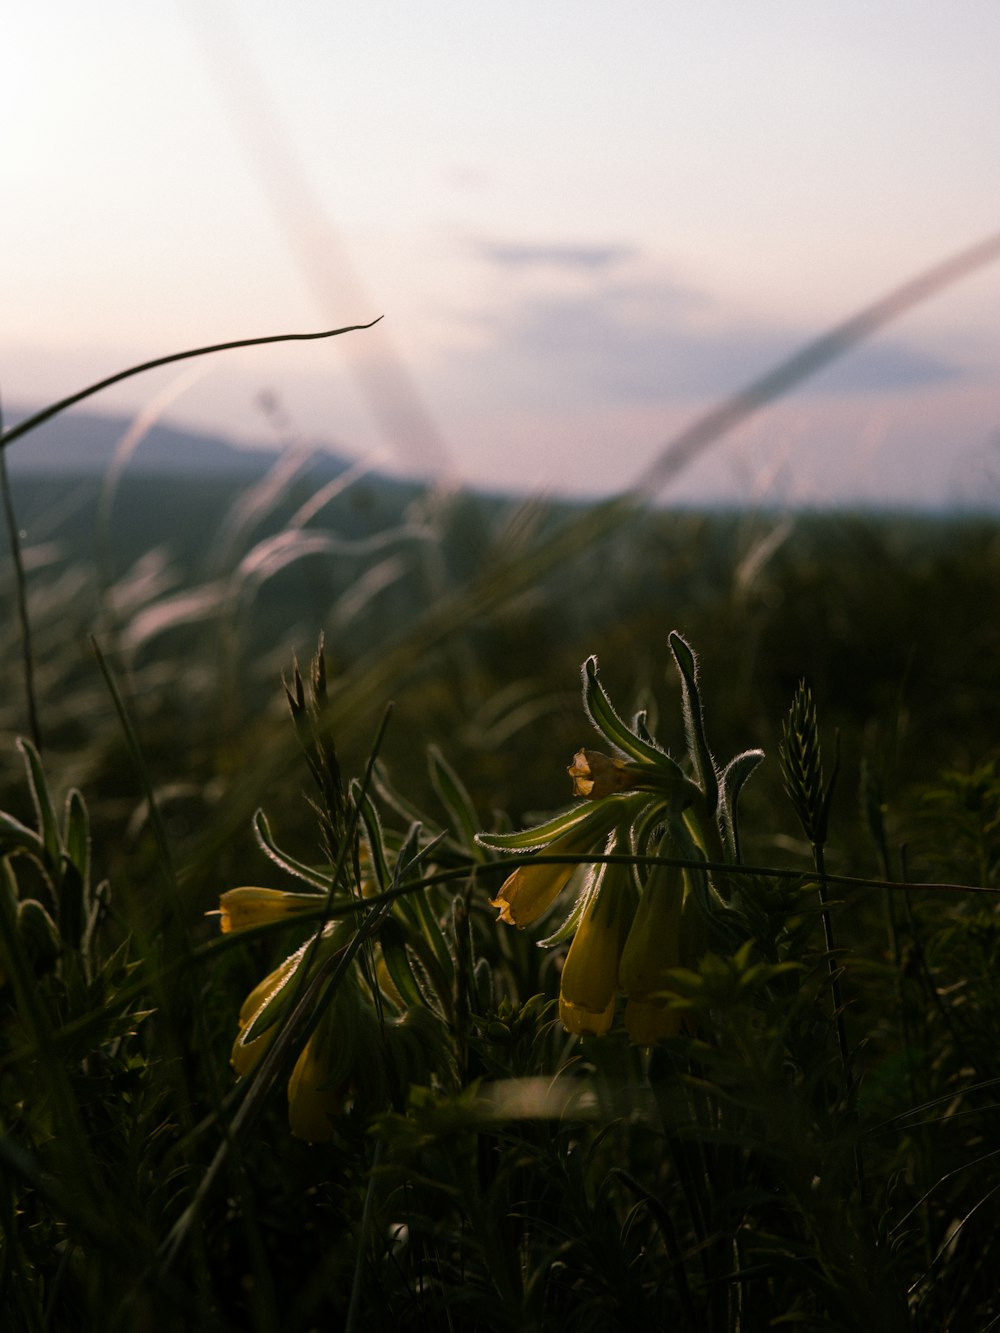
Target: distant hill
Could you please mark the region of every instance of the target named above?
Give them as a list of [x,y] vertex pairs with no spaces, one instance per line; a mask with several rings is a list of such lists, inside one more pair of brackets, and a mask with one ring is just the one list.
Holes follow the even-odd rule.
[[[352,460],[317,447],[290,454],[288,450],[243,448],[228,439],[155,424],[129,453],[111,488],[112,465],[134,423],[126,417],[71,409],[12,443],[7,455],[17,522],[29,541],[55,543],[63,560],[93,559],[98,541],[110,542],[118,569],[125,568],[155,546],[168,549],[193,579],[215,536],[249,503],[255,513],[249,528],[254,540],[279,532],[302,508],[321,498],[316,517],[305,521],[310,528],[331,528],[345,540],[362,542],[405,524],[411,507],[427,492],[424,482],[364,470],[324,498],[328,486],[352,468]],[[7,427],[28,416],[29,412],[4,414]],[[342,567],[356,573],[355,562],[340,561]],[[500,502],[482,498],[491,511]]]
[[[105,474],[133,422],[125,417],[71,408],[10,445],[7,464],[14,475],[34,473],[57,474]],[[244,448],[220,436],[204,435],[158,423],[149,428],[128,460],[129,473],[143,473],[228,476],[249,481],[267,472],[280,456],[280,449]],[[347,460],[331,452],[319,451],[314,466],[333,477],[347,467]],[[4,413],[8,428],[31,414],[29,410]]]

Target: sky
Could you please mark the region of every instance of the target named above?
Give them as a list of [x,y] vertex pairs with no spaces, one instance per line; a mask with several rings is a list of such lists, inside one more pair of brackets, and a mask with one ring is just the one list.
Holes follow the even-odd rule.
[[[1000,7],[995,0],[834,0],[826,4],[789,0],[508,0],[490,3],[282,0],[57,0],[31,7],[21,1],[5,9],[0,104],[0,384],[8,419],[142,360],[217,341],[382,321],[330,341],[241,350],[138,377],[92,401],[101,411],[158,411],[172,422],[260,445],[297,435],[397,472],[520,492],[597,495],[630,488],[697,415],[900,283],[1000,228]],[[795,503],[1000,504],[1000,262],[963,277],[707,448],[671,482],[664,499]]]

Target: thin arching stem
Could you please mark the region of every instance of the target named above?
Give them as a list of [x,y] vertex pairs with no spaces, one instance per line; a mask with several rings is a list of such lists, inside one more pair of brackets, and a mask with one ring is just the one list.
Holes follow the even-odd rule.
[[[0,487],[9,537],[11,555],[14,572],[16,600],[20,627],[28,728],[34,746],[40,753],[42,749],[42,739],[34,683],[34,662],[30,621],[27,602],[27,587],[20,538],[10,485],[5,452],[0,448]],[[0,406],[0,438],[2,438],[2,406]]]
[[231,341],[178,352],[138,364],[96,382],[52,404],[23,420],[6,432],[0,432],[0,450],[4,450],[15,440],[72,406],[113,385],[140,373],[183,360],[223,351],[284,341],[302,341],[322,339],[369,328],[383,317],[367,323],[313,333],[276,335]]

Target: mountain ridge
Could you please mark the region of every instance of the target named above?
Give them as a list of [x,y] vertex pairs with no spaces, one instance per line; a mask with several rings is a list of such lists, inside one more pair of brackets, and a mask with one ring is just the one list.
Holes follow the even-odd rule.
[[[9,447],[7,461],[12,474],[104,474],[113,464],[122,442],[138,420],[119,414],[72,409],[47,421]],[[191,475],[223,475],[249,479],[266,473],[287,450],[279,446],[258,448],[242,445],[227,437],[157,421],[144,431],[128,458],[128,469],[133,472]],[[324,474],[337,475],[350,465],[351,459],[322,442],[313,443],[313,465]],[[31,415],[32,409],[9,412],[8,428]]]

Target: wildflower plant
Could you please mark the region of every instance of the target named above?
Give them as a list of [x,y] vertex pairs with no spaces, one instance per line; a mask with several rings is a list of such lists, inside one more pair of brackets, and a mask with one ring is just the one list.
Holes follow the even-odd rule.
[[764,755],[760,749],[743,752],[720,771],[711,755],[706,739],[695,655],[681,635],[673,631],[668,641],[681,683],[686,756],[678,762],[650,735],[643,712],[626,725],[600,682],[596,657],[582,666],[584,708],[592,724],[612,753],[581,748],[568,769],[579,804],[544,824],[514,833],[479,833],[478,842],[489,850],[545,854],[514,869],[492,901],[503,922],[525,928],[544,915],[573,881],[578,885],[575,904],[567,918],[542,944],[571,941],[561,975],[559,1013],[565,1028],[575,1034],[605,1035],[613,1025],[618,991],[626,994],[625,1027],[634,1043],[649,1046],[678,1033],[683,1018],[670,982],[676,967],[695,968],[713,932],[721,928],[733,894],[728,869],[739,862],[738,799],[744,784]]
[[[218,914],[223,934],[308,923],[308,936],[252,989],[240,1008],[230,1064],[241,1078],[251,1077],[276,1039],[295,1040],[298,1052],[287,1081],[289,1122],[292,1134],[314,1144],[334,1138],[336,1118],[357,1105],[365,1116],[389,1105],[403,1105],[410,1081],[449,1077],[449,1049],[444,1031],[451,985],[439,961],[452,959],[438,922],[426,904],[398,903],[392,917],[393,898],[418,878],[435,845],[414,822],[403,840],[388,840],[364,782],[343,783],[335,745],[325,719],[328,692],[322,642],[313,662],[308,691],[297,664],[285,688],[294,723],[319,795],[314,801],[326,863],[307,866],[278,847],[263,811],[253,821],[260,846],[273,861],[305,887],[294,891],[258,886],[233,887],[220,895]],[[429,982],[423,989],[414,977],[412,958],[424,958]],[[360,949],[357,916],[363,911],[368,928]],[[312,998],[303,1014],[303,998]]]

